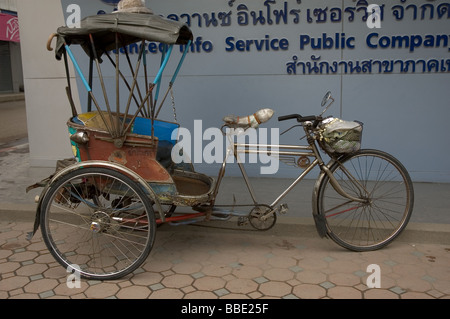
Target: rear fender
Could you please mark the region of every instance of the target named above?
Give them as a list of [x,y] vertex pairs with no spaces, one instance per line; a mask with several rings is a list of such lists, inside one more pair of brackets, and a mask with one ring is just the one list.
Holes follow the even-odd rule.
[[68,173],[81,168],[93,167],[106,168],[118,171],[123,174],[126,175],[136,181],[144,190],[148,194],[149,198],[153,201],[156,208],[160,214],[162,221],[165,222],[165,216],[162,212],[163,210],[156,194],[154,191],[144,179],[135,172],[124,166],[116,163],[104,161],[84,161],[66,167],[55,173],[54,175],[46,185],[41,193],[37,204],[36,213],[33,231],[27,234],[27,240],[31,240],[38,229],[40,225],[40,215],[42,203],[52,185],[56,182],[63,176]]

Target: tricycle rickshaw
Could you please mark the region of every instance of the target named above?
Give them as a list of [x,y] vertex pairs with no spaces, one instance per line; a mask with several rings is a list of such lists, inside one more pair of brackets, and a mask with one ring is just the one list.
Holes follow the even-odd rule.
[[[407,171],[400,162],[389,154],[376,150],[361,150],[362,123],[322,116],[334,101],[330,93],[325,94],[322,105],[327,107],[319,116],[288,115],[279,117],[279,121],[292,120],[305,132],[306,145],[263,145],[231,142],[216,179],[197,172],[189,162],[176,163],[170,158],[177,141],[178,122],[159,120],[159,112],[169,94],[173,98],[172,89],[193,37],[188,25],[149,13],[117,12],[84,18],[79,28],[60,27],[49,39],[47,49],[51,50],[51,40],[56,37],[56,57],[65,61],[68,82],[67,93],[73,114],[67,123],[76,160],[61,165],[54,174],[41,184],[44,188],[39,198],[32,237],[40,226],[45,243],[56,260],[65,267],[76,269],[84,278],[105,280],[119,278],[136,270],[147,258],[154,244],[157,225],[163,223],[226,220],[236,216],[240,224],[247,223],[259,230],[269,229],[275,224],[277,216],[287,211],[287,205],[280,202],[315,166],[321,168],[313,192],[312,205],[315,224],[320,236],[330,238],[343,247],[356,251],[367,251],[384,247],[397,237],[405,227],[412,213],[414,196],[412,183]],[[264,203],[258,201],[238,154],[262,153],[277,157],[284,162],[302,169],[289,187],[272,202]],[[247,205],[216,205],[215,201],[224,175],[227,160],[230,156],[236,159],[250,194],[251,203]],[[237,132],[255,128],[272,118],[273,110],[264,109],[245,117],[228,116],[224,118],[222,133],[229,139]],[[68,62],[70,58],[88,93],[88,113],[78,114],[72,98]],[[146,41],[156,41],[163,48],[158,72],[152,82],[148,80]],[[159,96],[163,84],[162,77],[175,46],[181,46],[180,57],[164,95]],[[109,99],[106,85],[103,79],[101,64],[102,60],[110,60],[115,70],[115,98]],[[71,51],[71,45],[80,45],[89,57],[90,71],[87,80]],[[136,66],[132,67],[127,51],[125,64],[119,57],[120,49],[135,43],[140,43]],[[93,92],[93,70],[97,71],[103,101],[99,102]],[[119,85],[125,85],[130,90],[124,110],[120,108]],[[130,70],[132,81],[127,80],[121,70],[122,63]],[[178,212],[176,207],[192,207],[189,213]],[[331,157],[327,164],[323,161],[321,152]]]

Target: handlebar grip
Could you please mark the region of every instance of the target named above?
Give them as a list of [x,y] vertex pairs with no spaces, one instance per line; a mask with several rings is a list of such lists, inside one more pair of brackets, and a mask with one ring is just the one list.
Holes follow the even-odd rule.
[[297,121],[302,122],[311,121],[315,121],[317,120],[317,116],[313,115],[311,116],[307,116],[299,118],[299,120]]
[[292,115],[287,115],[278,117],[278,121],[283,121],[288,120],[301,118],[301,115],[297,114],[290,114]]
[[300,123],[308,121],[314,121],[318,120],[318,117],[314,115],[308,116],[304,116],[304,117],[298,114],[290,114],[292,115],[287,115],[278,117],[279,122],[280,121],[283,121],[288,120],[295,119]]

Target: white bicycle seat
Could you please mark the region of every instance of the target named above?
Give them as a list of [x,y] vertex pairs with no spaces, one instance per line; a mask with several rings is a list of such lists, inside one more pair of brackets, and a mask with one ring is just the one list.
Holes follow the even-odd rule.
[[253,128],[257,128],[261,124],[265,123],[271,119],[274,113],[273,109],[265,108],[267,109],[262,109],[258,111],[253,114],[246,116],[242,116],[230,115],[223,118],[223,120],[227,126],[235,128],[239,127],[244,128],[252,127]]

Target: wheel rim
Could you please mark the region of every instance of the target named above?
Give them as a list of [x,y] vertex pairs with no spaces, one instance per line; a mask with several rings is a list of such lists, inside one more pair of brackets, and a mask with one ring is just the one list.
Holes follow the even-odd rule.
[[339,195],[330,184],[328,179],[322,194],[321,199],[321,209],[326,219],[330,236],[341,245],[347,248],[359,250],[381,248],[395,238],[403,229],[409,219],[412,208],[412,186],[405,170],[396,160],[376,153],[361,153],[345,161],[344,168],[338,165],[334,168],[333,174],[339,182],[343,189],[350,195],[365,200],[361,202],[354,202]]
[[145,195],[131,180],[116,173],[86,172],[73,177],[64,179],[57,184],[46,203],[43,227],[44,239],[53,255],[64,266],[79,270],[82,276],[91,278],[108,279],[122,276],[132,271],[139,266],[148,255],[154,239],[154,218],[152,209],[146,200]]

